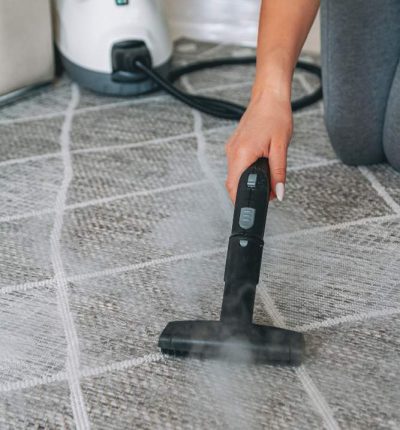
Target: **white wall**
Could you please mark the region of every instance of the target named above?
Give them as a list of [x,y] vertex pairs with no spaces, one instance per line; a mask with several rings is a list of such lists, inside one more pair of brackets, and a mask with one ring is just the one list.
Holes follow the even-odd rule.
[[[258,16],[260,0],[164,0],[169,18],[171,27],[174,37],[186,36],[198,39],[241,44],[254,47],[256,43]],[[319,19],[317,19],[306,42],[304,51],[319,52],[320,47],[319,36]]]

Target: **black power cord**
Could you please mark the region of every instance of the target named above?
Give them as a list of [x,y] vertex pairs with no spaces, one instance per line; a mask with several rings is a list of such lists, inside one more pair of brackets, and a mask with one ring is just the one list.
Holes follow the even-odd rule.
[[[198,62],[179,67],[171,71],[167,79],[163,77],[142,61],[137,59],[133,61],[132,67],[132,71],[136,72],[139,71],[154,81],[158,86],[168,93],[182,102],[193,108],[210,115],[223,119],[240,120],[246,109],[246,107],[235,103],[220,99],[192,94],[182,91],[172,84],[183,75],[206,69],[229,65],[236,65],[255,64],[257,57],[242,57],[240,58],[223,58]],[[304,96],[291,102],[293,112],[294,112],[309,106],[317,102],[322,99],[321,70],[319,66],[308,62],[300,61],[296,64],[296,68],[310,73],[318,77],[320,81],[319,87],[311,93]]]

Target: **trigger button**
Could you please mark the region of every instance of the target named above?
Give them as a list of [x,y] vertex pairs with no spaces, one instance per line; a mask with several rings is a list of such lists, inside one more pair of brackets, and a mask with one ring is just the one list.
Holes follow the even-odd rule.
[[257,179],[257,175],[256,173],[253,173],[249,174],[247,182],[247,187],[251,188],[255,188],[256,187]]
[[254,225],[255,215],[256,210],[253,208],[247,207],[243,207],[240,212],[239,221],[239,226],[244,229],[249,229]]

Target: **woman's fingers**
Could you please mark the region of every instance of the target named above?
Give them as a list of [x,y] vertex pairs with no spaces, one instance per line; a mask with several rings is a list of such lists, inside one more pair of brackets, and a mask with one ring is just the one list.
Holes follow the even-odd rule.
[[271,141],[271,145],[265,144],[262,146],[254,146],[239,144],[234,140],[230,142],[226,145],[226,150],[228,162],[228,174],[226,182],[226,187],[233,202],[235,202],[238,184],[242,173],[253,163],[260,157],[267,156],[269,160],[270,173],[271,177],[271,199],[277,197],[279,201],[283,200],[285,192],[286,172],[287,158],[288,138],[275,139]]
[[252,147],[248,145],[246,146],[242,144],[240,145],[235,145],[235,143],[228,143],[226,146],[226,150],[228,162],[228,174],[226,182],[226,187],[232,201],[235,202],[237,191],[237,189],[241,174],[254,162],[258,159],[257,154],[253,151]]
[[233,202],[236,198],[237,188],[241,174],[260,157],[268,157],[271,174],[271,190],[270,199],[276,198],[283,200],[286,175],[286,159],[287,149],[292,132],[292,116],[290,100],[282,102],[282,100],[274,98],[274,93],[270,93],[270,97],[260,102],[256,101],[250,103],[236,130],[226,145],[226,152],[228,164],[228,174],[226,182],[226,187]]
[[271,146],[269,150],[269,163],[271,178],[271,183],[272,191],[279,201],[283,200],[285,192],[286,173],[287,159],[287,153],[288,143],[287,139],[283,138],[284,139],[276,139],[272,141]]

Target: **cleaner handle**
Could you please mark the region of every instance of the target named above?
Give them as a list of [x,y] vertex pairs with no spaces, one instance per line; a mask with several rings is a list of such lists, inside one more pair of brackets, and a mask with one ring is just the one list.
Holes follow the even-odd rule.
[[252,319],[256,287],[258,283],[260,271],[264,241],[263,242],[270,190],[270,178],[267,158],[260,158],[242,174],[239,182],[232,225],[232,231],[229,241],[225,270],[225,286],[221,314],[221,319],[232,319],[250,323]]
[[232,228],[232,235],[253,236],[263,240],[269,198],[270,190],[270,178],[268,160],[267,158],[260,158],[243,172],[239,181],[235,206]]

